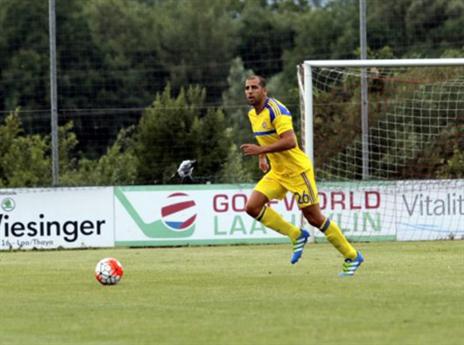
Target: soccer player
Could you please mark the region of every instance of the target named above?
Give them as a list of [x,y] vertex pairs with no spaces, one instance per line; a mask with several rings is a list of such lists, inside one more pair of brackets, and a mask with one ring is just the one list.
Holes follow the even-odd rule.
[[266,82],[263,77],[255,75],[247,78],[245,84],[245,94],[248,102],[252,107],[248,114],[252,129],[259,145],[249,143],[241,145],[241,149],[246,156],[259,156],[259,167],[265,174],[255,187],[246,205],[246,212],[269,228],[289,237],[293,245],[293,251],[290,262],[295,265],[301,257],[304,247],[310,235],[308,231],[299,228],[283,219],[281,215],[266,205],[271,199],[282,199],[288,191],[294,194],[299,207],[310,224],[324,233],[328,240],[345,258],[342,271],[339,276],[352,276],[362,263],[364,259],[361,253],[355,250],[345,237],[336,223],[322,215],[319,204],[318,194],[311,161],[298,146],[292,123],[291,115],[288,109],[277,100],[267,96]]

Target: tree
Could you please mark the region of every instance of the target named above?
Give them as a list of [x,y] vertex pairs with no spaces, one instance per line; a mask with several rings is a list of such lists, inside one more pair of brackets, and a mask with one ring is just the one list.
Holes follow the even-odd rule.
[[5,187],[27,187],[46,186],[51,184],[51,161],[47,154],[49,147],[45,138],[39,135],[24,135],[20,118],[17,111],[8,115],[4,120],[4,124],[0,126],[0,136],[2,139],[0,143],[0,186]]
[[248,182],[254,177],[259,175],[258,165],[255,159],[251,158],[244,158],[239,150],[241,144],[255,141],[247,115],[249,108],[246,104],[244,92],[244,86],[246,78],[254,73],[249,69],[245,69],[241,58],[237,57],[232,62],[227,80],[228,87],[224,92],[222,98],[222,102],[226,117],[226,121],[231,133],[230,136],[233,142],[232,146],[229,147],[228,156],[220,177],[220,182],[239,182],[243,178],[242,182]]
[[206,109],[205,103],[206,95],[205,90],[197,86],[191,86],[186,89],[182,88],[177,97],[173,97],[169,84],[162,93],[157,95],[156,99],[151,106],[146,109],[137,127],[135,138],[135,152],[138,162],[138,183],[169,183],[180,162],[193,159],[199,161],[196,170],[203,178],[212,178],[221,170],[221,164],[226,158],[230,140],[225,134],[226,127],[223,113],[218,109]]
[[235,144],[239,146],[242,143],[253,139],[250,129],[250,125],[246,115],[248,110],[244,93],[244,84],[247,77],[255,73],[249,69],[245,69],[241,58],[237,57],[232,62],[227,79],[228,88],[223,93],[222,98],[222,102],[228,126],[233,128],[233,135]]
[[229,149],[228,155],[226,160],[218,177],[217,182],[224,183],[249,183],[253,182],[253,174],[244,163],[243,157],[237,145],[232,144]]
[[299,99],[296,72],[296,66],[305,60],[316,59],[343,59],[355,57],[354,52],[358,45],[358,14],[357,1],[349,0],[330,2],[324,7],[313,7],[296,15],[292,21],[292,29],[295,33],[292,46],[283,52],[283,67],[281,71],[270,78],[271,85],[276,96],[287,105],[293,114],[299,114]]
[[223,82],[227,75],[230,63],[239,42],[238,29],[238,21],[234,19],[235,9],[234,0],[220,0],[212,1],[206,0],[186,1],[169,0],[156,7],[156,28],[153,33],[157,35],[157,52],[163,67],[169,71],[169,79],[175,92],[186,85],[195,84],[208,85],[208,97],[211,101],[220,99],[224,86]]
[[156,24],[158,20],[155,14],[156,8],[139,1],[108,0],[91,1],[82,11],[87,19],[91,39],[101,53],[102,65],[99,69],[101,75],[105,78],[97,89],[95,100],[112,107],[137,107],[144,106],[150,103],[155,93],[163,90],[167,76],[167,72],[159,62],[159,57],[156,50],[158,38],[156,34]]
[[0,105],[0,110],[12,110],[19,106],[23,109],[42,109],[48,100],[47,94],[48,86],[48,18],[47,3],[42,1],[14,0],[3,0],[0,9],[0,26],[2,30],[2,37],[0,41],[0,83],[3,95]]
[[200,119],[200,127],[201,129],[198,136],[195,159],[197,159],[198,163],[197,175],[204,181],[215,182],[218,174],[226,161],[232,141],[230,133],[228,129],[224,114],[221,109],[213,109],[209,108],[205,116]]
[[241,24],[239,53],[247,68],[253,70],[258,74],[269,77],[282,70],[282,58],[283,52],[293,46],[294,33],[292,24],[301,8],[297,6],[291,1],[277,1],[273,3],[267,1],[255,0],[244,1],[244,6],[240,13],[240,22]]
[[[137,171],[137,161],[133,151],[133,141],[131,133],[133,128],[121,130],[116,140],[99,159],[93,160],[82,158],[69,165],[61,171],[60,184],[68,186],[91,185],[95,185],[99,186],[104,185],[128,185],[136,183]],[[60,157],[60,164],[64,159],[66,162],[66,157]]]
[[386,2],[378,2],[374,5],[367,4],[367,38],[369,48],[375,51],[385,46],[389,46],[393,48],[393,52],[395,56],[400,56],[406,52],[413,42],[410,42],[407,34],[407,27],[406,12],[412,0],[393,0]]
[[412,51],[422,53],[427,56],[439,56],[444,50],[449,48],[449,43],[462,42],[462,36],[460,33],[464,24],[464,4],[462,1],[436,0],[430,3],[419,0],[411,0],[405,15],[405,19],[408,39],[412,46]]

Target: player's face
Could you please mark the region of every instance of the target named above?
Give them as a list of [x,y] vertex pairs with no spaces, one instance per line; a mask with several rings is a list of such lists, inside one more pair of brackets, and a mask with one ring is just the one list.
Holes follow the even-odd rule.
[[246,80],[245,89],[245,93],[248,103],[252,106],[258,106],[263,103],[266,97],[267,97],[267,93],[266,88],[262,87],[259,82],[259,78],[256,78],[252,79]]

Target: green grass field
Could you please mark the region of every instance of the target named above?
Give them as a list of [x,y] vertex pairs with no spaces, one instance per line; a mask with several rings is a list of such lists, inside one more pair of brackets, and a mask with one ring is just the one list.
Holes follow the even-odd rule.
[[[443,241],[439,242],[382,243],[358,244],[367,260],[354,278],[338,278],[337,274],[341,267],[341,258],[329,244],[317,244],[308,246],[301,262],[295,266],[289,265],[290,245],[85,250],[10,252],[0,252],[0,344],[307,344],[464,344],[464,241]],[[126,273],[118,286],[107,287],[98,284],[93,273],[96,262],[105,256],[114,256],[122,262]]]

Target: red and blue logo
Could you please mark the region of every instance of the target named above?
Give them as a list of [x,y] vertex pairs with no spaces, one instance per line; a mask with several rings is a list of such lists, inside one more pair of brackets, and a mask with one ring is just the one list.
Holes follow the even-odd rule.
[[157,214],[161,217],[152,221],[146,221],[140,214],[134,206],[129,200],[125,194],[121,186],[115,189],[115,195],[125,209],[144,234],[150,238],[183,238],[191,236],[195,230],[195,223],[197,219],[197,206],[192,197],[185,193],[181,192],[174,192],[161,200],[156,196],[152,199],[155,204],[155,208],[161,212]]
[[162,222],[171,230],[177,232],[187,231],[195,222],[197,215],[196,204],[188,194],[180,192],[176,192],[168,196],[163,207],[161,209]]

